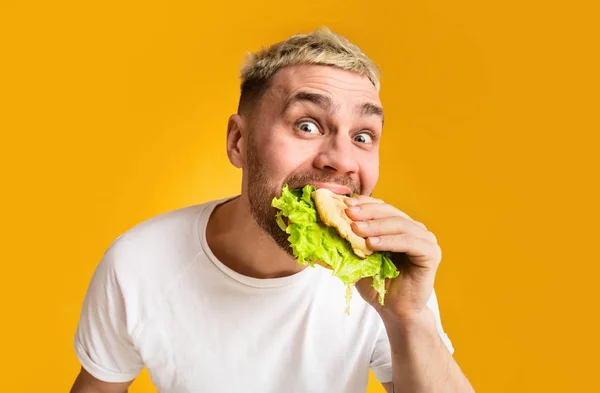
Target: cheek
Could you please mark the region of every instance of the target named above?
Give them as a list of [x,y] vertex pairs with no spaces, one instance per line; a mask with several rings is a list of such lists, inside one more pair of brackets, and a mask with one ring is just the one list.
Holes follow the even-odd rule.
[[310,152],[300,144],[287,141],[283,141],[269,150],[265,158],[271,163],[270,168],[274,172],[281,174],[285,176],[297,169],[310,159]]
[[[279,138],[271,138],[262,142],[263,146],[262,153],[261,162],[264,167],[263,169],[268,173],[269,178],[274,179],[278,182],[282,180],[291,173],[310,162],[311,158],[314,154],[314,146],[295,139],[282,136]],[[276,135],[277,131],[273,131],[272,135]]]
[[363,193],[367,194],[371,194],[376,185],[379,177],[379,161],[378,156],[374,157],[369,157],[362,162],[361,167],[360,174],[360,178],[363,189]]

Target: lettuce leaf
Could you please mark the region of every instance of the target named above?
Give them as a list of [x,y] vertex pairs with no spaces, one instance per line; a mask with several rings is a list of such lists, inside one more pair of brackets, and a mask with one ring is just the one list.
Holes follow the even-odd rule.
[[400,273],[391,260],[391,252],[377,252],[363,259],[355,255],[348,241],[340,237],[336,230],[321,223],[318,218],[318,214],[311,196],[312,192],[317,189],[309,184],[302,189],[290,190],[287,185],[283,186],[281,198],[273,198],[272,206],[279,210],[276,215],[276,220],[280,228],[289,234],[288,240],[295,256],[300,264],[314,266],[316,260],[331,265],[333,276],[337,277],[347,286],[354,285],[360,278],[373,277],[373,288],[379,293],[379,304],[384,305],[385,289],[385,280],[397,277]]

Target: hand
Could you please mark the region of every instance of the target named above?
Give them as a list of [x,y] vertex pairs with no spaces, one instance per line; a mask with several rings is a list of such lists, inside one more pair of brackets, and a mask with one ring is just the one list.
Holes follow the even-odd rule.
[[350,219],[354,221],[352,228],[356,234],[366,239],[367,246],[374,251],[392,251],[393,261],[400,271],[400,275],[386,283],[385,305],[381,306],[378,301],[378,294],[372,286],[372,278],[361,279],[356,283],[356,287],[363,298],[377,310],[384,319],[391,319],[395,321],[404,320],[419,317],[427,307],[427,302],[432,293],[436,273],[442,257],[441,249],[434,234],[427,230],[424,224],[417,222],[400,210],[378,199],[365,196],[345,199],[349,207],[346,212]]

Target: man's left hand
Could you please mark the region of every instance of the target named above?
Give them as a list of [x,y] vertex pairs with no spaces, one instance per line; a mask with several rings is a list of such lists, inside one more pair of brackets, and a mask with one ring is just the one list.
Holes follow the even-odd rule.
[[386,283],[387,292],[385,296],[385,306],[380,306],[378,299],[378,294],[372,286],[371,278],[359,280],[355,285],[362,297],[376,309],[384,319],[390,319],[394,321],[402,321],[420,317],[427,306],[427,302],[432,293],[436,273],[442,257],[441,250],[434,234],[427,230],[424,224],[417,222],[400,210],[375,198],[364,196],[358,196],[345,200],[349,207],[346,211],[347,215],[354,221],[352,228],[356,234],[366,239],[367,246],[374,251],[391,251],[393,261],[400,271],[400,275]]

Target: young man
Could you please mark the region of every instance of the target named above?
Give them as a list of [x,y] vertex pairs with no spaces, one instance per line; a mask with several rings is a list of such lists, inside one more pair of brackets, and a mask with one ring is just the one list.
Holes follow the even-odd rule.
[[[243,70],[239,112],[229,117],[226,149],[231,163],[242,170],[242,191],[240,196],[175,210],[146,221],[116,239],[99,263],[85,298],[75,340],[75,351],[83,367],[71,391],[77,393],[124,392],[145,365],[159,392],[320,392],[334,393],[365,392],[370,368],[388,392],[472,392],[471,386],[452,357],[452,345],[442,329],[433,284],[442,253],[433,234],[398,209],[370,196],[378,179],[378,149],[384,120],[377,71],[372,61],[353,44],[324,28],[310,34],[298,35],[251,56]],[[348,201],[347,215],[354,221],[353,229],[371,249],[391,251],[403,274],[390,281],[383,307],[367,279],[355,284],[360,296],[352,296],[350,317],[345,314],[345,286],[320,265],[313,268],[300,265],[293,256],[285,234],[275,222],[271,200],[280,195],[283,184],[296,188],[309,184],[341,194],[360,194]]]

